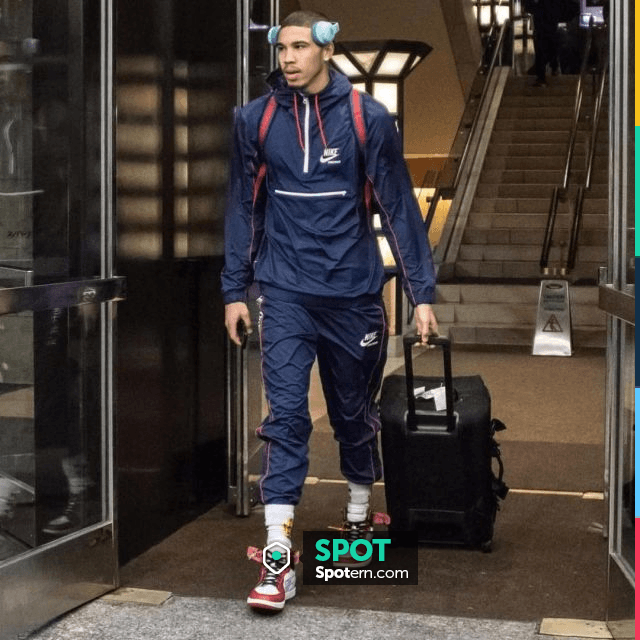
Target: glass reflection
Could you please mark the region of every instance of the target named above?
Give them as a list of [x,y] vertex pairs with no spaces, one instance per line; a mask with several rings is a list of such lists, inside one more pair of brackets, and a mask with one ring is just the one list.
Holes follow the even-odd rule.
[[102,520],[101,447],[100,397],[97,391],[100,387],[100,318],[98,305],[85,305],[72,309],[58,309],[0,317],[1,383],[0,390],[0,561],[73,532]]
[[0,317],[0,350],[1,356],[0,377],[0,561],[31,548],[36,544],[35,511],[35,454],[33,379],[33,314],[24,314]]
[[624,387],[622,397],[623,403],[621,421],[620,446],[620,462],[621,484],[618,491],[616,512],[619,514],[620,540],[617,551],[629,566],[632,573],[635,573],[635,388],[634,384],[635,366],[635,334],[634,327],[623,323],[623,331],[625,347],[622,358]]

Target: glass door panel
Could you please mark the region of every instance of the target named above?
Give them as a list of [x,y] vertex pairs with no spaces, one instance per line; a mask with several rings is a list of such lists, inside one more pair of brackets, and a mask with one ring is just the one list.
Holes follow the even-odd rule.
[[3,634],[13,637],[115,587],[117,579],[114,526],[112,447],[112,369],[114,301],[123,298],[123,280],[113,275],[112,244],[112,9],[110,0],[86,3],[81,0],[0,0],[0,617]]
[[609,452],[606,483],[609,508],[608,538],[609,544],[607,622],[614,640],[626,640],[635,637],[635,540],[635,397],[638,390],[634,388],[635,370],[635,266],[632,241],[635,229],[635,130],[634,121],[635,99],[633,77],[635,8],[632,0],[615,0],[610,3],[609,30],[610,40],[609,125],[610,137],[609,160],[610,187],[609,194],[609,251],[607,267],[601,271],[600,306],[608,313],[606,411],[607,421],[606,428]]

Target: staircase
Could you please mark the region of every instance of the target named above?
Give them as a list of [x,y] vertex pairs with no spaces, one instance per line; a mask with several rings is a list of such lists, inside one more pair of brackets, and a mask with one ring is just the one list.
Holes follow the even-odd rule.
[[[511,77],[507,82],[458,254],[452,280],[439,285],[436,309],[442,332],[448,333],[456,343],[532,345],[541,276],[539,260],[553,189],[562,181],[566,152],[570,134],[577,76],[552,77],[547,88],[533,88],[528,77]],[[573,341],[575,346],[602,347],[605,343],[605,314],[598,309],[597,273],[599,267],[607,263],[608,155],[607,106],[602,113],[591,188],[585,197],[576,268],[570,275],[572,308]],[[566,201],[560,201],[549,265],[561,265],[566,260],[576,185],[572,186]],[[571,178],[572,185],[580,184],[584,179],[590,130],[591,86],[586,86]]]

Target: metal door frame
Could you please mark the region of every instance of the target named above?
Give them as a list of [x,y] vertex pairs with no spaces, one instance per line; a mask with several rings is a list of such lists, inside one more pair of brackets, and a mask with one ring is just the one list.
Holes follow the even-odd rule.
[[[261,374],[251,366],[250,349],[260,349],[255,332],[244,349],[238,349],[228,341],[226,354],[227,476],[227,501],[235,505],[235,513],[239,516],[248,516],[256,502],[255,491],[256,487],[255,474],[251,474],[251,464],[259,456],[262,446],[254,432],[257,427],[255,411],[251,411],[251,405],[256,405],[257,400],[254,396],[261,387]],[[251,67],[250,35],[251,27],[251,0],[242,0],[237,3],[237,107],[243,106],[252,99],[250,93]],[[268,3],[268,11],[271,26],[279,23],[279,0],[262,0]],[[276,62],[275,48],[272,48],[270,55],[271,68],[275,68]],[[264,37],[266,46],[266,30],[262,30]]]
[[[114,276],[114,99],[113,91],[114,61],[114,9],[112,0],[100,0],[100,97],[101,105],[100,128],[100,161],[101,183],[100,195],[101,237],[99,277],[34,286],[24,286],[0,290],[0,315],[58,308],[69,308],[87,304],[100,304],[101,331],[100,336],[101,365],[100,369],[102,497],[102,514],[100,522],[11,558],[0,564],[0,617],[2,621],[1,638],[15,638],[17,634],[32,630],[60,615],[115,588],[118,580],[114,461],[114,380],[115,302],[125,297],[125,279]],[[22,274],[23,285],[29,283],[28,275]]]
[[[633,463],[635,451],[635,434],[627,419],[630,408],[635,414],[635,398],[629,399],[629,387],[631,383],[630,364],[635,371],[635,350],[628,347],[635,342],[635,281],[629,283],[628,266],[631,258],[628,235],[629,227],[633,226],[634,209],[631,192],[633,187],[634,143],[630,138],[634,135],[632,118],[634,106],[632,64],[634,46],[629,46],[634,37],[634,7],[631,0],[612,0],[609,20],[611,69],[609,95],[610,114],[609,191],[609,248],[608,265],[600,272],[599,305],[607,314],[606,436],[605,489],[608,506],[608,555],[607,624],[614,638],[626,638],[634,625],[635,573],[635,559],[631,562],[623,555],[623,506],[624,460],[630,455]],[[631,505],[633,516],[636,505]]]

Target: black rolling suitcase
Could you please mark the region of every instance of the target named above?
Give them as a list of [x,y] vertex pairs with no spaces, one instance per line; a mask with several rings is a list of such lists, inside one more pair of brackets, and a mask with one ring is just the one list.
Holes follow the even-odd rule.
[[[508,489],[502,480],[503,469],[499,447],[494,438],[495,432],[505,428],[501,422],[491,418],[491,402],[489,393],[480,376],[452,377],[450,343],[448,339],[437,337],[430,338],[430,343],[442,347],[444,360],[444,377],[414,377],[411,350],[420,337],[404,338],[406,375],[389,375],[383,382],[380,401],[381,437],[387,509],[391,519],[390,531],[414,531],[420,543],[459,544],[491,551],[494,523],[500,499],[505,499]],[[424,387],[426,392],[435,389],[440,402],[444,394],[447,408],[436,409],[434,398],[416,397],[416,390]],[[493,472],[493,460],[498,465],[498,475]]]

